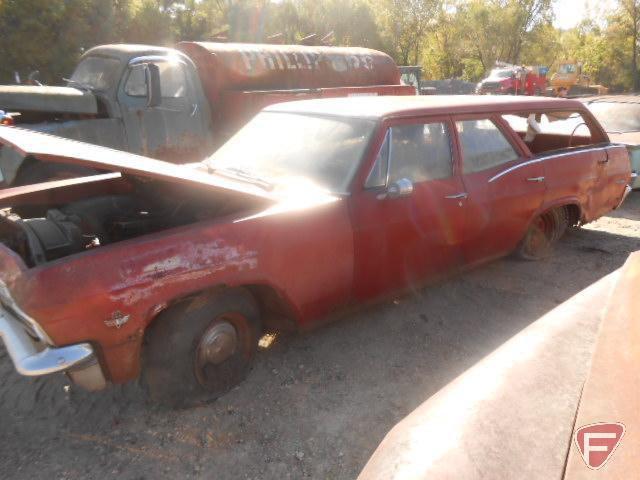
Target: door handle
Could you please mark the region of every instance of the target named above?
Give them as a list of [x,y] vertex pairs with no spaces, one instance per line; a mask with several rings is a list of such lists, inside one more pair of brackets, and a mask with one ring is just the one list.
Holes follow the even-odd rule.
[[608,155],[598,160],[598,164],[607,164],[609,161]]
[[468,193],[464,192],[461,193],[447,196],[444,198],[449,199],[455,199],[453,200],[460,199],[464,199],[468,198]]
[[527,178],[527,181],[532,182],[543,182],[545,179],[545,177],[543,176],[539,177],[535,177]]

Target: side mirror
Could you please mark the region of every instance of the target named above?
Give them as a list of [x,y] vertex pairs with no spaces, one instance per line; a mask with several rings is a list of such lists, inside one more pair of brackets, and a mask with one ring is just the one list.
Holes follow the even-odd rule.
[[386,196],[384,197],[391,199],[395,199],[411,195],[413,192],[413,185],[412,181],[406,178],[402,178],[391,184],[387,187]]
[[159,68],[156,64],[150,63],[145,65],[145,78],[147,89],[147,107],[158,107],[161,103],[161,94],[160,73]]

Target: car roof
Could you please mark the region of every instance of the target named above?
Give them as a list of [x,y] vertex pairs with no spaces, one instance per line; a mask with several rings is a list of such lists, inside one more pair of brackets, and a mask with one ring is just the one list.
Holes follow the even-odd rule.
[[81,57],[83,58],[96,55],[114,57],[126,63],[132,56],[163,55],[175,54],[177,52],[169,48],[140,44],[110,44],[106,45],[101,45],[90,49]]
[[640,96],[632,94],[628,95],[608,95],[589,97],[582,99],[583,102],[587,104],[596,103],[625,103],[640,104]]
[[389,117],[408,117],[422,115],[475,114],[516,112],[524,110],[571,109],[584,110],[584,104],[575,100],[541,97],[491,96],[469,95],[427,95],[425,96],[369,96],[306,100],[276,104],[266,108],[264,111],[297,113],[378,119]]

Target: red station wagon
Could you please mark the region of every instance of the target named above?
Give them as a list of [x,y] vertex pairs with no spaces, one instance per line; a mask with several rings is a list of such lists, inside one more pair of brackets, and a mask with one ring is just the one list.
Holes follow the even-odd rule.
[[65,371],[74,382],[92,390],[142,377],[153,398],[168,405],[183,406],[214,398],[241,380],[247,372],[264,329],[312,327],[340,310],[377,299],[515,251],[526,259],[541,258],[568,227],[588,223],[617,207],[629,191],[630,167],[626,147],[610,143],[605,132],[582,103],[559,98],[431,97],[375,97],[303,101],[272,106],[262,112],[208,160],[191,168],[10,127],[0,127],[0,143],[41,160],[77,164],[104,171],[101,175],[15,188],[0,192],[0,333],[18,372],[33,376]]

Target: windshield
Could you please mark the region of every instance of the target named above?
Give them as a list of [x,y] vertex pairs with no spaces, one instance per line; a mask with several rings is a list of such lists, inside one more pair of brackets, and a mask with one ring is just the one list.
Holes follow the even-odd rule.
[[494,69],[496,70],[492,70],[490,74],[490,78],[509,78],[513,75],[513,71],[509,70],[499,69]]
[[576,73],[576,65],[574,64],[561,64],[559,68],[558,72],[562,74],[571,74]]
[[623,133],[640,131],[640,104],[631,103],[603,102],[595,102],[588,105],[589,108],[608,133]]
[[359,165],[376,123],[370,120],[342,117],[328,117],[298,113],[263,112],[259,114],[206,161],[208,168],[216,170],[242,172],[243,176],[250,175],[275,185],[283,183],[288,178],[304,178],[334,193],[346,193],[353,177]]
[[114,58],[91,56],[82,60],[76,68],[71,78],[71,83],[75,83],[83,85],[94,90],[106,90],[114,86],[118,79],[120,71],[120,61]]

